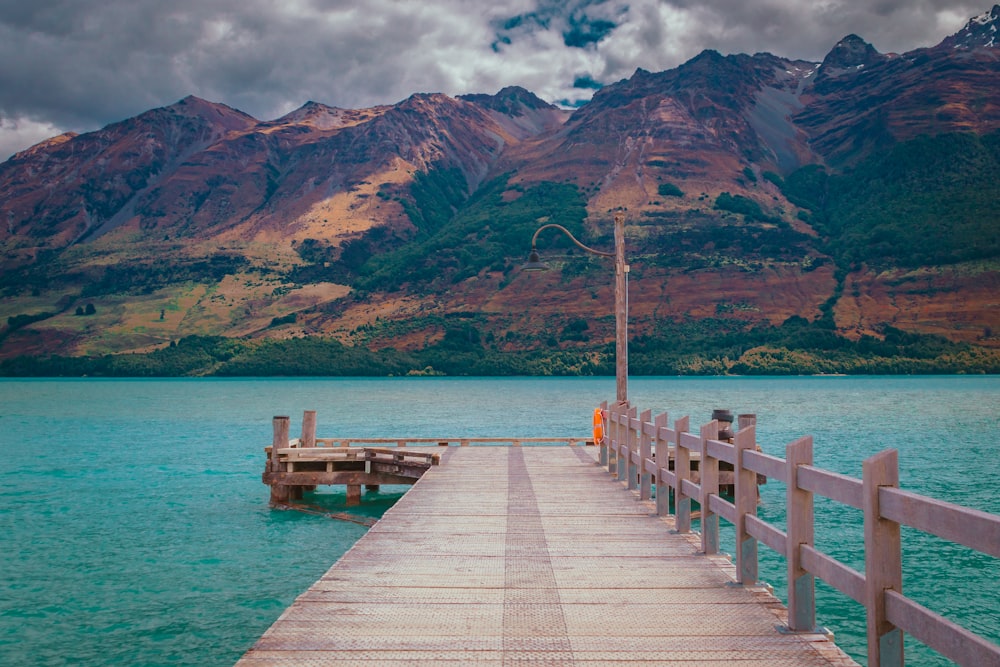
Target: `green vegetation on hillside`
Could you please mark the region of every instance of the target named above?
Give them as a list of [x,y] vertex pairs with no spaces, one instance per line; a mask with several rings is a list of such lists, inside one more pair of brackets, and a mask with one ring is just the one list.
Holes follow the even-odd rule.
[[403,207],[414,226],[424,235],[431,235],[448,223],[462,204],[468,199],[468,187],[465,177],[459,169],[451,168],[435,168],[425,172],[416,171],[410,190],[413,199],[401,199]]
[[662,196],[683,197],[684,193],[677,185],[667,182],[658,184],[657,193]]
[[[0,376],[89,376],[94,377],[203,376],[392,376],[429,374],[483,376],[536,375],[614,375],[614,344],[571,350],[554,347],[518,352],[502,351],[491,336],[483,337],[474,323],[448,323],[443,340],[421,350],[406,353],[390,349],[375,351],[321,337],[280,340],[255,340],[189,336],[168,347],[150,353],[75,357],[22,357],[0,361]],[[794,316],[777,328],[723,319],[661,323],[655,335],[635,337],[630,343],[630,373],[634,375],[873,374],[1000,373],[1000,351],[887,328],[883,339],[865,337],[853,342],[816,323]],[[586,324],[572,320],[562,331],[563,340],[580,340]]]
[[[583,221],[586,216],[585,201],[574,185],[543,182],[526,189],[515,186],[518,196],[512,199],[502,197],[507,188],[507,177],[501,177],[483,185],[470,200],[447,220],[442,222],[426,237],[421,237],[399,249],[372,258],[360,268],[361,277],[355,283],[360,289],[393,291],[408,283],[411,289],[446,289],[450,285],[477,275],[485,269],[507,273],[526,256],[532,234],[542,223],[562,224],[579,237],[583,236]],[[419,212],[411,213],[411,219],[422,220],[430,216],[439,221],[440,200],[426,189],[414,189],[415,205]],[[554,238],[540,240],[540,244],[567,245]]]
[[980,137],[972,134],[949,134],[932,137],[924,136],[899,144],[887,152],[874,155],[841,173],[832,174],[813,164],[790,174],[781,185],[784,195],[795,204],[811,211],[810,221],[826,237],[827,249],[843,268],[863,262],[873,266],[895,266],[908,267],[945,264],[1000,256],[1000,219],[995,202],[1000,201],[1000,132]]
[[39,262],[35,265],[0,276],[0,294],[18,295],[30,290],[49,289],[61,286],[82,286],[79,296],[85,298],[111,294],[147,294],[165,286],[187,282],[217,282],[226,276],[238,273],[249,265],[249,261],[243,256],[225,253],[216,253],[208,257],[189,259],[172,258],[169,262],[154,260],[138,261],[122,261],[104,266],[100,265],[84,270],[67,270],[59,261]]
[[707,255],[720,254],[739,258],[745,262],[802,262],[804,258],[810,257],[808,266],[815,269],[822,261],[816,261],[815,239],[793,229],[787,223],[773,224],[734,224],[699,211],[691,211],[674,216],[668,224],[660,223],[648,232],[648,238],[640,249],[644,253],[643,264],[682,267],[690,272],[709,265]]
[[728,192],[722,192],[717,196],[714,207],[718,210],[731,212],[744,215],[747,220],[763,222],[780,222],[780,219],[766,214],[757,202],[747,197],[740,195],[733,195]]

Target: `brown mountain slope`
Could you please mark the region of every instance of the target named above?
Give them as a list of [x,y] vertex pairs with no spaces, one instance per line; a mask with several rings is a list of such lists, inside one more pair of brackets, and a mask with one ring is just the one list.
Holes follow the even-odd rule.
[[[1000,20],[998,6],[934,48],[886,56],[853,34],[837,44],[823,63],[794,61],[767,54],[725,56],[709,50],[670,72],[638,72],[597,92],[592,101],[572,113],[547,104],[526,90],[511,87],[492,95],[416,94],[397,104],[359,110],[338,109],[311,102],[279,119],[261,122],[229,107],[191,98],[84,135],[55,137],[0,164],[1,321],[12,320],[0,333],[0,356],[59,351],[74,353],[147,349],[193,333],[270,337],[326,334],[373,347],[421,347],[443,338],[447,320],[469,318],[504,351],[549,345],[584,350],[611,340],[610,267],[588,263],[549,234],[539,242],[560,270],[532,280],[514,270],[536,227],[557,219],[571,225],[591,245],[609,250],[611,211],[627,212],[633,333],[651,337],[666,323],[696,321],[778,325],[793,315],[814,321],[828,316],[843,336],[878,335],[886,325],[992,345],[998,322],[996,257],[946,267],[878,266],[843,260],[828,209],[783,190],[801,166],[818,165],[834,176],[915,137],[962,131],[984,136],[1000,127],[1000,52],[991,38]],[[571,321],[589,321],[587,336],[556,337]],[[92,318],[72,314],[84,302],[97,305]]]
[[793,116],[794,123],[809,135],[812,148],[824,159],[834,164],[856,161],[875,150],[880,150],[924,134],[934,135],[950,132],[970,132],[984,134],[1000,128],[1000,54],[993,39],[1000,20],[999,4],[989,12],[970,21],[963,30],[932,48],[921,49],[901,55],[883,56],[854,35],[844,39],[831,54],[835,59],[823,63],[815,83],[802,97],[803,109]]

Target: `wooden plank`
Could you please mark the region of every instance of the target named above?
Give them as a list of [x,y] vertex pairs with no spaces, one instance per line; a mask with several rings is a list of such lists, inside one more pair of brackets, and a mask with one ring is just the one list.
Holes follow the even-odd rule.
[[418,479],[419,475],[394,474],[386,472],[369,473],[364,471],[337,470],[329,471],[319,471],[267,472],[261,477],[264,483],[270,485],[301,486],[334,485],[369,485],[373,484],[386,485],[396,484],[403,485],[411,485]]
[[886,592],[886,611],[888,619],[895,625],[959,665],[1000,665],[1000,648],[972,632],[952,622],[938,614],[892,590]]
[[785,474],[786,470],[785,465],[785,460],[780,458],[751,450],[749,450],[743,453],[743,463],[747,469],[763,475],[771,479],[788,483]]
[[487,437],[471,438],[465,437],[443,438],[400,438],[396,437],[386,438],[331,438],[327,437],[314,439],[317,447],[346,447],[354,443],[392,445],[396,447],[405,447],[410,443],[428,445],[472,444],[509,445],[515,442],[552,445],[559,444],[571,446],[582,441],[592,445],[594,443],[586,436],[560,436],[556,437],[534,437],[530,438],[514,437]]
[[756,516],[759,493],[756,473],[745,467],[745,455],[750,452],[754,452],[756,448],[756,434],[755,417],[751,415],[740,415],[739,420],[740,428],[733,439],[736,452],[734,464],[734,513],[737,517],[732,521],[735,526],[735,549],[739,582],[744,585],[754,585],[758,578],[758,558],[757,541],[746,532],[746,516]]
[[864,575],[810,546],[802,545],[800,549],[801,553],[801,562],[804,568],[831,586],[859,603],[863,604],[865,587]]
[[701,508],[701,526],[702,548],[705,554],[717,554],[719,550],[719,523],[718,516],[711,510],[710,497],[719,493],[719,462],[709,451],[710,443],[718,438],[719,432],[719,421],[713,420],[700,428],[701,439],[700,494],[698,497]]
[[785,532],[767,523],[755,516],[747,515],[745,518],[747,533],[773,550],[780,554],[786,553],[787,536]]
[[732,444],[714,439],[710,439],[706,445],[707,454],[711,457],[731,464],[735,464],[735,449]]
[[856,665],[824,636],[780,634],[775,627],[785,623],[783,607],[765,588],[733,587],[735,569],[725,556],[700,556],[697,535],[676,533],[671,518],[654,516],[652,502],[641,500],[595,462],[596,451],[582,448],[471,447],[452,450],[443,465],[431,468],[358,543],[284,613],[238,663],[242,667],[313,664],[486,665],[543,664],[575,665],[658,664],[709,666]]
[[815,626],[815,576],[805,569],[801,561],[801,545],[814,546],[814,511],[813,494],[798,487],[797,477],[800,466],[813,464],[813,441],[810,435],[786,445],[787,469],[785,475],[787,480],[786,491],[787,524],[786,529],[786,565],[788,588],[789,628],[794,631],[812,630]]
[[862,509],[862,481],[855,478],[811,466],[800,466],[798,473],[798,484],[800,488],[831,499],[857,509]]
[[[639,448],[638,469],[640,500],[649,500],[652,496],[652,477],[651,472],[655,470],[655,464],[652,460],[652,442],[651,431],[655,428],[651,420],[653,415],[649,409],[641,413],[641,419],[639,439]],[[648,463],[653,470],[651,471],[647,468]],[[646,426],[651,427],[646,430]]]
[[691,531],[691,499],[700,496],[700,488],[691,484],[691,449],[700,447],[700,437],[687,433],[689,426],[689,418],[685,416],[675,422],[674,463],[674,473],[676,478],[675,495],[675,517],[676,529],[683,534]]
[[884,487],[879,490],[879,509],[882,517],[923,531],[996,557],[1000,559],[1000,516],[926,497],[896,488]]
[[899,524],[882,517],[879,510],[879,490],[884,487],[897,487],[899,482],[898,455],[897,450],[886,450],[863,461],[863,495],[865,552],[865,600],[869,661],[872,667],[903,667],[903,639],[901,631],[889,621],[886,612],[886,592],[890,590],[900,593],[902,589],[901,536]]

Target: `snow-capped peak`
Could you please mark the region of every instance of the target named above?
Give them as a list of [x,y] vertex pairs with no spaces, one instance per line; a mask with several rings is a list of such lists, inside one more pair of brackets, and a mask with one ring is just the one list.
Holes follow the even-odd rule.
[[994,5],[991,10],[970,19],[964,28],[942,42],[941,46],[948,48],[970,50],[981,47],[992,48],[998,46],[997,40],[1000,23],[1000,5]]

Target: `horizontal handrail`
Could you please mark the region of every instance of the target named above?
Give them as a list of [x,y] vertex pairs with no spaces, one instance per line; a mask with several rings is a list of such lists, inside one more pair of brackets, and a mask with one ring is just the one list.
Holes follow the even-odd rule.
[[442,445],[456,443],[463,446],[471,444],[492,444],[509,443],[515,445],[522,443],[556,443],[561,445],[576,446],[581,443],[593,445],[592,437],[584,436],[558,436],[556,437],[413,437],[379,438],[350,437],[338,438],[316,438],[316,444],[324,446],[350,446],[350,443],[379,444],[402,446],[409,444],[427,444]]
[[[668,427],[666,413],[653,418],[648,410],[640,415],[626,403],[609,408],[606,402],[600,406],[609,428],[600,444],[600,463],[647,499],[649,487],[655,483],[657,514],[669,514],[668,495],[674,496],[675,526],[679,532],[690,532],[692,499],[701,505],[702,548],[706,554],[718,552],[718,516],[736,526],[736,566],[739,584],[756,584],[758,541],[785,557],[788,569],[788,625],[793,631],[812,631],[815,627],[814,576],[866,607],[870,666],[902,664],[902,632],[907,633],[960,665],[1000,664],[1000,647],[902,595],[902,580],[900,526],[908,526],[1000,559],[1000,516],[898,489],[898,464],[896,450],[886,450],[863,461],[863,480],[813,466],[810,436],[786,445],[785,458],[765,454],[756,447],[755,415],[741,415],[740,428],[731,440],[723,439],[719,422],[714,420],[691,433],[687,416]],[[865,524],[865,572],[859,572],[814,547],[814,494],[862,511]],[[756,516],[758,475],[787,484],[786,532]],[[733,465],[734,497],[732,503],[719,494],[719,463]],[[697,483],[691,470],[692,461],[700,461]]]
[[1000,531],[997,523],[998,517],[989,513],[926,497],[896,488],[880,488],[879,493],[879,506],[882,517],[923,531],[987,554],[1000,558]]
[[787,467],[784,459],[772,456],[759,452],[750,450],[746,450],[743,454],[742,463],[746,468],[754,472],[766,476],[767,478],[787,483],[786,474]]
[[952,661],[962,665],[996,665],[998,660],[997,647],[979,636],[928,609],[922,605],[894,591],[886,591],[886,615],[889,621],[928,646],[934,649]]
[[863,491],[862,481],[851,477],[811,466],[802,465],[797,472],[798,487],[857,509],[862,509]]
[[381,460],[386,459],[404,461],[420,460],[427,461],[437,461],[441,455],[436,451],[429,452],[405,448],[396,448],[388,449],[365,447],[288,447],[277,449],[278,457],[292,458],[298,461],[306,461],[312,458],[325,461],[350,460]]
[[749,535],[768,546],[773,550],[779,553],[786,553],[787,536],[785,532],[774,526],[761,520],[752,514],[745,517],[746,526],[746,530]]
[[813,573],[818,577],[860,604],[864,604],[865,578],[863,574],[808,545],[800,545],[801,556],[805,569]]

